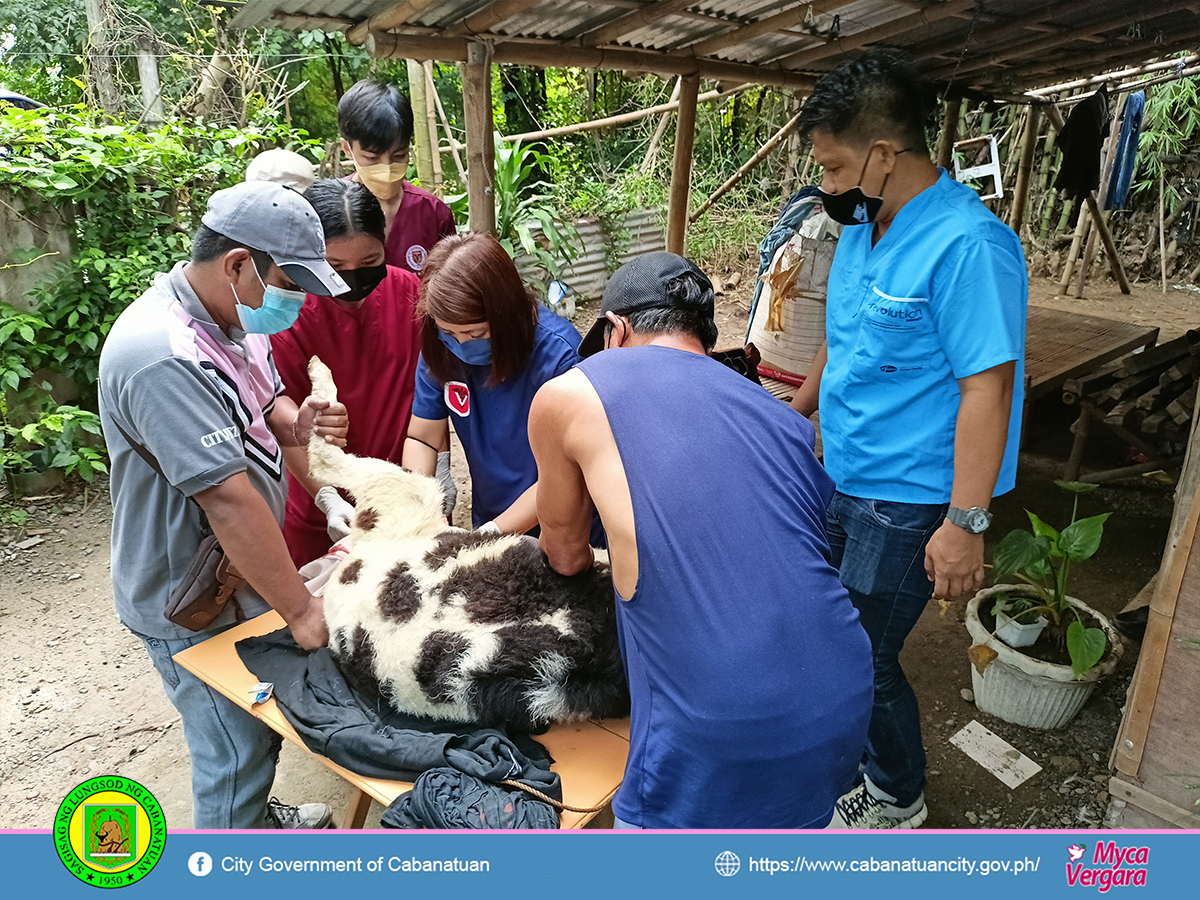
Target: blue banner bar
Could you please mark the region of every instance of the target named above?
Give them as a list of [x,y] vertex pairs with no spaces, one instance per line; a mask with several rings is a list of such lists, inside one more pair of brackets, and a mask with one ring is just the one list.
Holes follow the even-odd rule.
[[[1017,832],[667,833],[584,831],[580,832],[368,832],[206,833],[169,831],[159,862],[135,883],[114,889],[113,896],[219,900],[282,897],[360,898],[443,897],[523,898],[548,897],[673,900],[677,898],[869,897],[923,900],[945,897],[1016,900],[1104,895],[1131,898],[1196,896],[1200,835],[1196,832]],[[5,897],[100,897],[100,888],[79,880],[59,858],[52,833],[0,832],[0,853]]]

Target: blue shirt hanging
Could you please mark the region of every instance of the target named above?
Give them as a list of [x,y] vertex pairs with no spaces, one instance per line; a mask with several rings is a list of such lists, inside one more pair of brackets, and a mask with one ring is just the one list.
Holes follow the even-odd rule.
[[1121,130],[1117,146],[1105,204],[1106,209],[1123,209],[1126,203],[1136,165],[1136,159],[1145,103],[1144,91],[1137,91],[1127,97],[1122,114]]

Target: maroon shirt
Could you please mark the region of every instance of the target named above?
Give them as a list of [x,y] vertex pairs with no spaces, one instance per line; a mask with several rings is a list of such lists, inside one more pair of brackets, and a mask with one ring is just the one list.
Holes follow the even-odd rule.
[[[384,459],[400,464],[410,417],[421,341],[421,329],[415,313],[418,283],[416,275],[389,265],[387,278],[351,312],[324,298],[309,294],[294,326],[270,338],[274,359],[285,393],[299,405],[312,391],[306,368],[311,357],[317,355],[331,370],[338,392],[338,398],[347,408],[350,423],[346,450],[358,456]],[[305,489],[290,475],[283,534],[296,567],[324,555],[331,544],[326,531],[326,519]]]
[[446,204],[431,194],[405,181],[403,185],[403,198],[397,211],[385,243],[385,262],[389,265],[404,268],[419,275],[429,250],[442,238],[457,233],[452,212]]

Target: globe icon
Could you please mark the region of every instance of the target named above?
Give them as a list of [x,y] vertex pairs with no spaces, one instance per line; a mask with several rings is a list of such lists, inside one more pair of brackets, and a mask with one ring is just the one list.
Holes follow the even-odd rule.
[[740,870],[740,860],[738,856],[731,851],[726,850],[718,854],[715,860],[715,867],[717,872],[721,875],[727,877],[735,875]]

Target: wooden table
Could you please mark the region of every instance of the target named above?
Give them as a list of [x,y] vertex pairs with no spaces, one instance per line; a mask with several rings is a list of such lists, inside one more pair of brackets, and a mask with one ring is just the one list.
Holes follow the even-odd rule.
[[[272,611],[226,631],[176,655],[174,659],[188,671],[287,738],[358,789],[344,827],[362,828],[372,799],[387,807],[398,795],[413,789],[411,783],[363,777],[308,749],[281,712],[273,698],[252,708],[250,690],[258,681],[237,656],[235,642],[249,637],[264,635],[285,627],[279,613]],[[555,759],[551,769],[561,775],[564,805],[582,808],[600,807],[613,797],[622,779],[629,747],[629,720],[587,721],[552,726],[546,733],[535,737]],[[597,814],[562,811],[561,828],[581,828]]]
[[1041,396],[1061,388],[1067,380],[1089,372],[1140,347],[1151,348],[1156,342],[1160,329],[1075,313],[1032,306],[1028,307],[1026,343],[1024,404],[1021,429],[1022,446],[1031,402]]
[[1153,347],[1160,329],[1086,315],[1032,306],[1028,307],[1025,372],[1026,402],[1060,388],[1066,380],[1086,373],[1105,363],[1118,358],[1140,347]]

